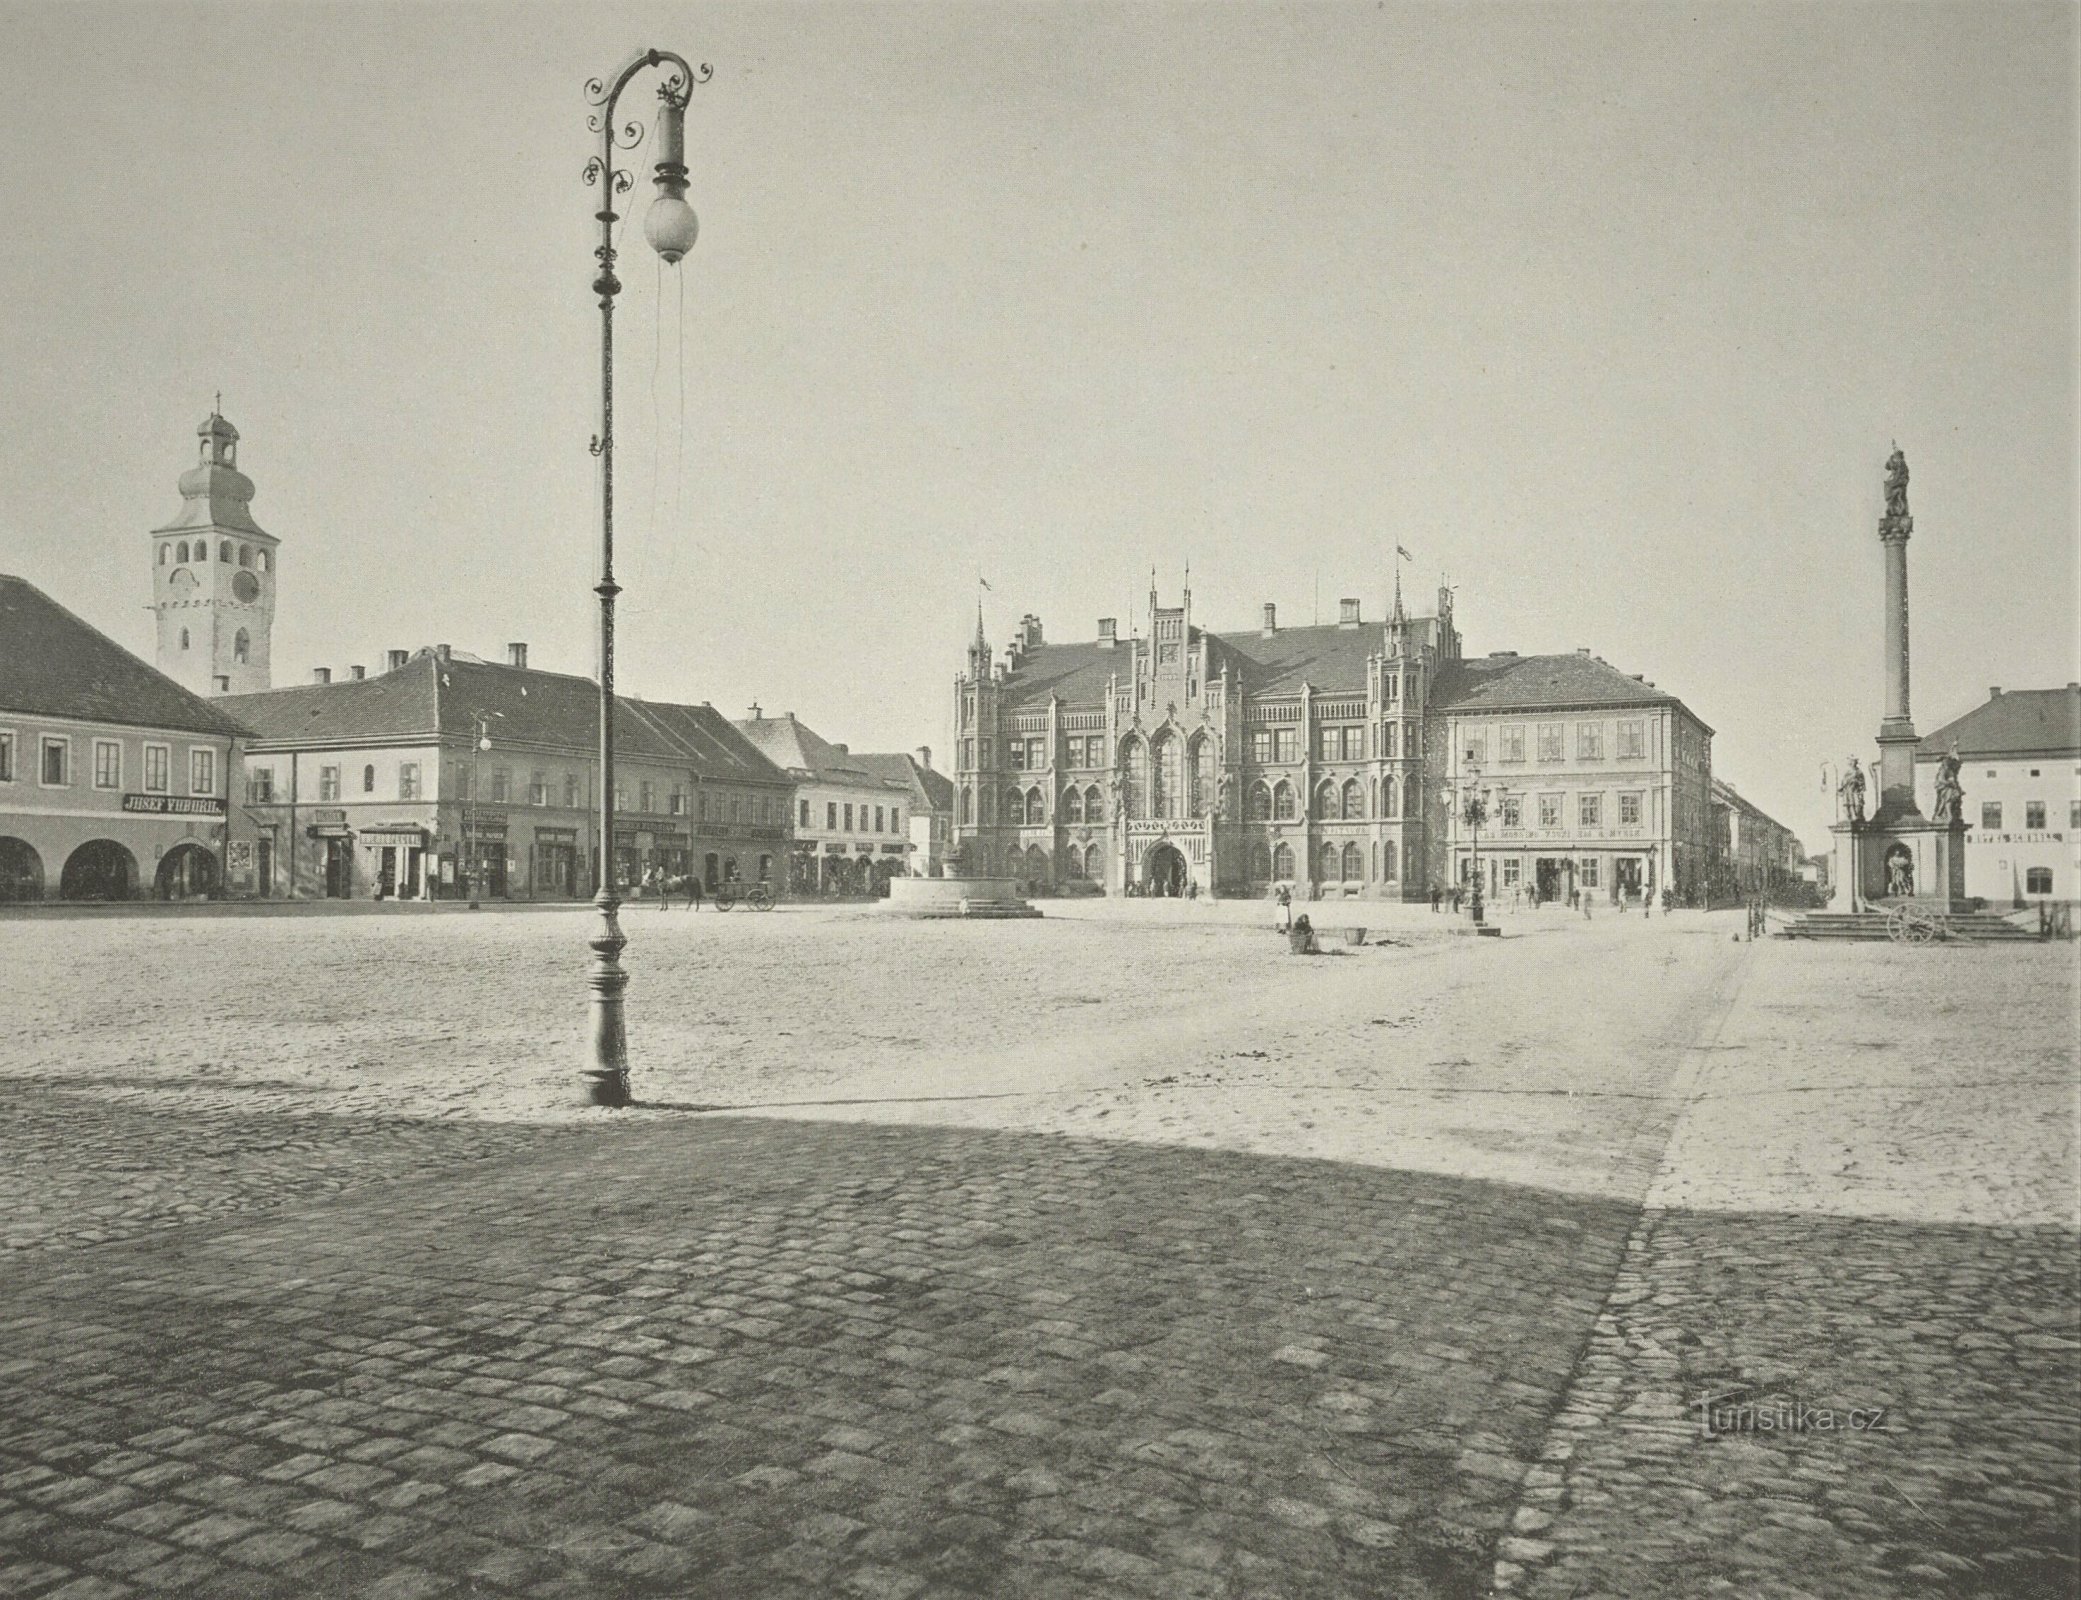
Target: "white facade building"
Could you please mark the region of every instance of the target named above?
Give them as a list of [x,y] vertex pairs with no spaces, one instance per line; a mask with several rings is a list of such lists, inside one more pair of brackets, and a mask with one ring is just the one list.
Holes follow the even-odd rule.
[[1994,687],[1984,703],[1922,739],[1916,753],[1916,801],[1924,815],[1934,815],[1937,762],[1954,749],[1960,758],[1965,820],[1965,893],[2000,911],[2046,900],[2081,901],[2081,684],[2070,683],[2063,689],[2004,692]]

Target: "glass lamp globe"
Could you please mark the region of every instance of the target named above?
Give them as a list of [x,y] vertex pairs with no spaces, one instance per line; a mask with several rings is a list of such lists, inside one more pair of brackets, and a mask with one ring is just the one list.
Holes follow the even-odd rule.
[[645,235],[652,247],[667,264],[677,264],[694,246],[698,233],[697,216],[689,204],[676,196],[665,193],[654,201],[646,216]]

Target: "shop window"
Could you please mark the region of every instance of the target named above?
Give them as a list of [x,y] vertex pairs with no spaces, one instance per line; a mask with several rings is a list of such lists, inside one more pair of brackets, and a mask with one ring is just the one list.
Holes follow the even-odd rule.
[[2047,867],[2034,867],[2026,870],[2026,893],[2032,895],[2041,895],[2050,896],[2053,892],[2053,870]]
[[1513,858],[1507,858],[1502,862],[1501,877],[1502,885],[1506,888],[1518,888],[1522,880],[1522,862]]

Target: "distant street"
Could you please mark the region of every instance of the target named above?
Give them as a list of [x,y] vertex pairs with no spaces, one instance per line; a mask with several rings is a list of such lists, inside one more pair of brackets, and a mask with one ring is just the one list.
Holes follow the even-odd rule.
[[630,909],[635,1112],[571,1110],[582,1021],[582,913],[0,920],[10,1110],[0,1136],[0,1592],[36,1595],[1332,1596],[2072,1593],[2081,1447],[2071,945],[1996,950],[1738,943],[1741,916],[1505,917],[1511,938],[1475,942],[1418,908],[1310,908],[1338,951],[1345,921],[1398,941],[1307,961],[1286,955],[1262,907],[1105,903],[997,926],[889,923],[862,909],[690,915]]

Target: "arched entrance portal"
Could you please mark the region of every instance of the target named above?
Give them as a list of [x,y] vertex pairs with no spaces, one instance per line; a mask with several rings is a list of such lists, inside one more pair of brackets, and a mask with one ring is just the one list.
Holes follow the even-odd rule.
[[162,858],[156,876],[155,886],[158,897],[164,901],[203,897],[216,892],[218,877],[216,856],[205,847],[193,842],[183,842],[172,849]]
[[0,837],[0,903],[42,900],[44,893],[44,873],[40,857],[32,846],[17,838]]
[[133,897],[138,879],[136,861],[125,847],[113,841],[104,839],[91,841],[78,847],[68,858],[61,873],[59,898],[69,901],[125,900]]
[[1147,858],[1144,875],[1146,888],[1149,894],[1162,897],[1181,897],[1185,891],[1187,880],[1187,868],[1183,855],[1175,846],[1165,843],[1154,846]]

